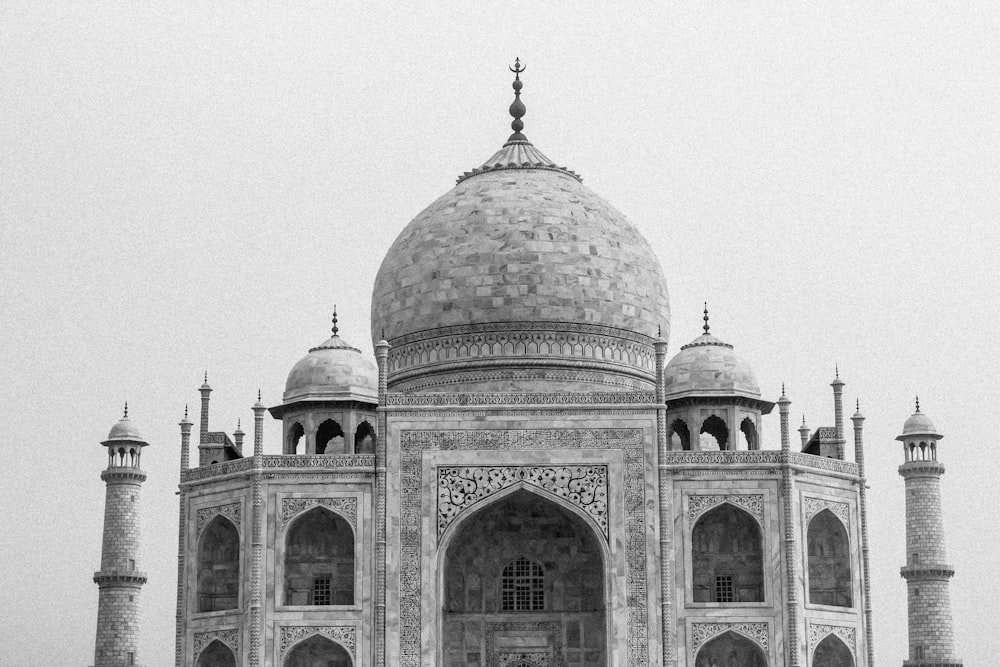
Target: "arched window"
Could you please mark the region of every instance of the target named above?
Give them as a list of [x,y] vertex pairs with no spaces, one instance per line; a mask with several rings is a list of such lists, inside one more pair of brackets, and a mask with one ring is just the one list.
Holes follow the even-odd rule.
[[208,612],[238,608],[240,549],[239,534],[232,522],[221,516],[216,516],[203,531],[198,544],[197,595],[198,612]]
[[287,534],[285,548],[285,605],[349,605],[354,603],[354,534],[352,528],[344,518],[326,509],[317,507],[295,519]]
[[351,667],[351,659],[346,650],[335,642],[320,635],[314,635],[293,646],[284,662],[284,667]]
[[235,657],[231,649],[219,640],[213,640],[201,653],[196,663],[197,667],[236,667],[236,662]]
[[699,667],[727,667],[731,666],[746,667],[767,667],[767,660],[760,648],[748,638],[736,632],[727,631],[706,643],[698,652],[695,665]]
[[705,514],[699,519],[692,532],[692,568],[694,601],[723,603],[763,601],[763,555],[761,530],[755,519],[746,512],[728,503],[724,503]]
[[855,663],[851,651],[848,647],[840,638],[833,634],[828,634],[816,647],[812,663],[813,667],[854,667]]
[[726,450],[729,437],[729,430],[724,420],[714,414],[704,421],[700,430],[700,445],[702,450]]
[[355,446],[355,453],[362,454],[370,454],[374,453],[375,447],[375,432],[371,425],[366,421],[362,421],[357,427],[354,438]]
[[544,571],[541,565],[522,557],[505,566],[502,573],[501,604],[501,611],[537,611],[545,609],[545,588]]
[[671,424],[669,434],[670,445],[672,450],[690,450],[691,446],[690,431],[686,423],[680,419],[675,419]]
[[344,453],[344,434],[339,424],[330,418],[321,423],[316,433],[316,454],[337,453]]
[[304,435],[304,429],[300,422],[295,422],[289,430],[288,438],[287,451],[288,454],[294,454],[298,453],[297,449],[300,442]]
[[849,542],[846,530],[842,522],[829,510],[822,510],[810,521],[807,536],[809,583],[809,601],[814,604],[848,607],[852,606],[852,585]]
[[751,451],[759,449],[759,445],[756,427],[753,421],[748,416],[741,421],[740,429],[743,437],[743,443],[746,449]]

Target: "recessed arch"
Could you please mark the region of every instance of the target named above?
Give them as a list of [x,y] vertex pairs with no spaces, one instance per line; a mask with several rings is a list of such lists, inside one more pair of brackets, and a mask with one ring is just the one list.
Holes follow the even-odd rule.
[[215,639],[204,648],[198,657],[196,667],[236,667],[236,659],[232,649],[220,640]]
[[732,631],[726,631],[705,643],[698,651],[696,658],[695,667],[767,667],[767,660],[766,656],[757,644],[742,634]]
[[817,513],[810,521],[807,533],[808,568],[809,580],[809,603],[845,607],[852,607],[852,582],[849,538],[845,526],[828,508]]
[[240,573],[240,543],[238,529],[230,520],[221,515],[216,515],[203,530],[198,540],[196,592],[198,612],[208,612],[238,608]]
[[834,633],[830,633],[817,645],[813,655],[812,667],[855,667],[855,661],[851,650],[842,639]]
[[338,454],[344,452],[344,433],[339,423],[332,419],[326,419],[319,426],[316,432],[316,454]]
[[703,421],[700,431],[700,447],[704,450],[724,450],[728,449],[729,435],[729,429],[724,420],[716,415],[711,415]]
[[304,428],[300,422],[294,422],[289,429],[286,450],[286,454],[298,454],[298,447],[305,434]]
[[752,515],[728,502],[707,511],[700,517],[692,530],[691,541],[693,601],[697,603],[721,603],[764,602],[763,567],[763,541],[760,525]]
[[754,451],[760,448],[757,430],[755,423],[750,417],[746,417],[741,421],[740,428],[742,436],[742,443],[747,450]]
[[374,454],[376,431],[366,419],[358,425],[354,435],[354,441],[355,453],[362,454]]
[[311,606],[350,605],[354,603],[355,559],[355,538],[353,529],[344,517],[322,506],[316,506],[294,518],[286,531],[284,546],[284,604],[289,605]]
[[691,450],[691,437],[690,430],[687,424],[683,419],[677,418],[670,425],[668,437],[670,444],[671,450]]
[[324,636],[318,634],[314,634],[292,645],[283,662],[283,667],[351,667],[353,663],[350,654],[343,646]]

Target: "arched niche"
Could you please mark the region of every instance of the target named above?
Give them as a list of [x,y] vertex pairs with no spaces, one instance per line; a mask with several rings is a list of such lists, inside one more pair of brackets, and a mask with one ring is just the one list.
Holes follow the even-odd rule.
[[354,532],[348,521],[338,514],[323,507],[316,507],[294,518],[286,533],[284,557],[284,597],[286,605],[312,606],[349,605],[354,604],[355,544]]
[[850,649],[836,634],[828,634],[816,647],[813,657],[812,663],[812,667],[855,667],[855,661]]
[[679,418],[671,422],[669,433],[670,448],[673,450],[691,450],[691,437],[689,428],[684,420]]
[[731,631],[727,631],[713,638],[702,646],[697,653],[695,667],[767,667],[767,659],[760,647],[750,639],[741,634]]
[[240,573],[240,542],[238,530],[232,522],[218,514],[203,530],[198,542],[197,567],[197,612],[208,612],[238,608]]
[[724,420],[716,415],[711,415],[703,421],[700,431],[700,446],[702,450],[724,450],[728,449],[729,435],[729,429]]
[[750,417],[745,417],[740,424],[740,429],[742,437],[742,444],[746,450],[754,451],[760,448],[758,435],[756,426]]
[[809,584],[809,603],[846,607],[852,607],[852,583],[849,539],[844,524],[827,508],[816,514],[809,523],[807,541]]
[[332,419],[326,419],[319,426],[316,432],[316,454],[337,454],[344,453],[344,433],[339,423]]
[[333,641],[321,635],[313,635],[294,645],[288,653],[283,662],[283,667],[352,667],[351,657],[345,648]]
[[585,664],[608,665],[606,552],[603,538],[587,520],[561,503],[526,488],[514,488],[461,517],[443,537],[441,563],[442,639],[442,667],[466,666],[468,653],[479,653],[488,625],[529,623],[547,636],[547,650],[557,656],[557,664]]
[[375,447],[375,432],[369,421],[362,421],[358,426],[355,432],[354,439],[355,453],[362,454],[370,454],[374,453]]
[[214,640],[200,653],[195,667],[236,667],[236,659],[231,649],[225,644],[218,640]]
[[764,601],[763,570],[763,546],[762,533],[758,522],[748,513],[729,503],[724,503],[702,515],[693,528],[691,540],[693,601],[697,603],[739,603]]
[[305,435],[304,428],[300,422],[294,422],[289,429],[286,448],[286,454],[298,454],[298,448]]

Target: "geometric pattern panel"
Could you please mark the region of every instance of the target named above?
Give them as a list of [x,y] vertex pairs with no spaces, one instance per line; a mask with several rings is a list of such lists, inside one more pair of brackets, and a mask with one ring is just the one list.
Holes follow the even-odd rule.
[[750,639],[760,646],[767,655],[769,648],[769,641],[768,624],[764,622],[751,622],[747,623],[692,623],[692,654],[696,653],[700,647],[713,637],[728,631],[734,631]]
[[482,500],[516,484],[522,484],[547,491],[576,505],[595,520],[607,538],[608,532],[607,499],[608,495],[608,469],[605,465],[589,466],[552,466],[551,467],[525,466],[442,467],[438,469],[438,533],[439,537],[461,512]]
[[221,515],[229,519],[239,529],[241,526],[241,503],[232,503],[223,506],[199,509],[196,514],[196,530],[199,535],[209,521],[217,515]]
[[283,498],[280,516],[281,529],[294,517],[307,509],[317,506],[327,507],[346,518],[352,526],[356,526],[357,502],[356,497],[342,497],[338,498]]
[[320,635],[332,640],[346,649],[353,659],[355,655],[356,639],[356,631],[354,626],[281,626],[280,631],[280,654],[282,658],[292,646],[307,637],[314,635]]
[[700,515],[722,503],[728,502],[748,512],[756,518],[758,522],[763,523],[763,494],[748,494],[744,495],[688,495],[688,516],[689,522],[693,523]]

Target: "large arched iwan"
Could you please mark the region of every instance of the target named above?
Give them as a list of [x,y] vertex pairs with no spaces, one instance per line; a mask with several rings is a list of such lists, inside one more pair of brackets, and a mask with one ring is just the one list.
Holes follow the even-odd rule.
[[322,507],[315,507],[294,519],[287,531],[285,542],[284,580],[286,605],[309,606],[349,605],[354,604],[355,543],[354,530],[342,516]]
[[[463,518],[443,545],[442,584],[442,667],[467,665],[471,654],[478,654],[479,664],[494,664],[498,656],[481,656],[488,628],[510,623],[530,623],[553,631],[536,633],[534,650],[562,652],[557,664],[608,665],[606,558],[602,538],[588,522],[556,501],[522,488],[503,495]],[[497,639],[496,651],[502,650]]]

